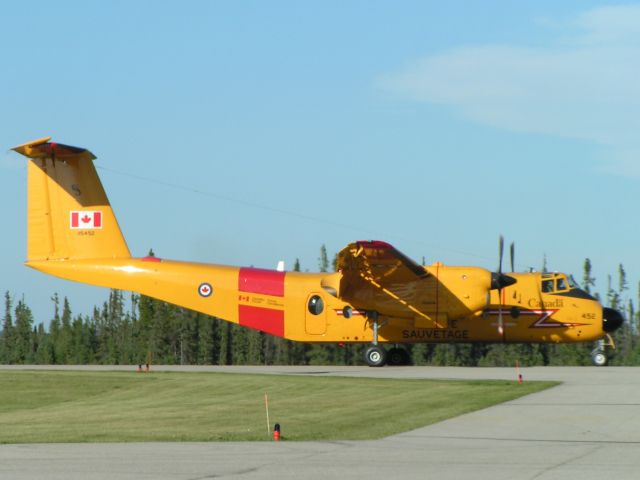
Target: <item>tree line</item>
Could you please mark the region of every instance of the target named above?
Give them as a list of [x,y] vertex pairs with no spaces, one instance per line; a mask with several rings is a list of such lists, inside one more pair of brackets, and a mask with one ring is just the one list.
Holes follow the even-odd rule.
[[[142,295],[126,293],[111,289],[107,302],[95,307],[91,315],[74,315],[69,298],[60,299],[56,293],[52,298],[52,316],[47,329],[43,322],[36,323],[24,298],[15,302],[9,291],[4,294],[4,313],[0,335],[0,364],[144,364],[150,361],[157,364],[208,365],[362,365],[365,344],[310,344],[295,342],[272,336]],[[544,365],[589,365],[594,343],[561,344],[422,344],[406,345],[414,365],[511,366],[517,359],[522,366]],[[640,283],[638,287],[636,302],[631,298],[626,273],[622,263],[618,267],[616,276],[608,275],[606,291],[603,296],[595,291],[596,281],[589,258],[584,261],[582,288],[597,297],[603,304],[624,312],[627,321],[614,335],[617,347],[610,364],[625,365],[640,365],[640,353],[638,324],[640,316],[635,307],[640,301]],[[331,265],[335,270],[335,257],[331,263],[323,244],[318,258],[320,271],[328,271]],[[296,260],[293,271],[300,271],[300,262]]]

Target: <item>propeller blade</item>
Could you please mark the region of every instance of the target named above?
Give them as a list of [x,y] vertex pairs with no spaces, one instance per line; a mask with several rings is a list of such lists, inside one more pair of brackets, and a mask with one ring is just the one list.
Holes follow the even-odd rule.
[[[500,234],[499,241],[499,259],[498,272],[491,272],[491,281],[490,290],[498,290],[498,332],[502,337],[504,334],[503,307],[503,288],[507,287],[516,283],[518,281],[511,276],[502,273],[502,264],[504,252],[504,237]],[[514,272],[514,264],[515,250],[514,243],[511,243],[510,248],[511,271]]]
[[491,291],[489,290],[487,290],[486,299],[486,305],[482,316],[483,318],[487,318],[489,315],[491,303]]
[[504,249],[504,237],[500,234],[499,241],[499,260],[498,273],[501,274],[502,272],[502,264]]
[[511,271],[512,273],[515,272],[515,266],[514,268],[515,260],[515,246],[513,242],[510,245],[510,257]]

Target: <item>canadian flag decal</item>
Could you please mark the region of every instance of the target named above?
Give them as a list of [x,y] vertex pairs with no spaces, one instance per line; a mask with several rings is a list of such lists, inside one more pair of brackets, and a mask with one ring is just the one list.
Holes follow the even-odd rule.
[[70,211],[70,229],[102,229],[102,211]]

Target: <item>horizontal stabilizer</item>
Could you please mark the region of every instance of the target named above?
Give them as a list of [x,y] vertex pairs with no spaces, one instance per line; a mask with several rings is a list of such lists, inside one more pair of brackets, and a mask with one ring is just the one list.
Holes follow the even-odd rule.
[[15,147],[11,149],[31,159],[50,158],[64,160],[72,158],[82,160],[92,160],[96,158],[89,150],[82,148],[51,142],[51,137],[44,137],[39,139],[31,141]]

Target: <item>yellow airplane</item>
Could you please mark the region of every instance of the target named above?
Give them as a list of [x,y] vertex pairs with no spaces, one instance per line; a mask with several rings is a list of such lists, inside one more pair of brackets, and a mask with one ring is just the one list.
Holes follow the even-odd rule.
[[[496,273],[477,267],[446,266],[441,263],[425,266],[417,264],[389,244],[381,241],[356,241],[339,252],[337,273],[307,273],[185,262],[151,256],[132,258],[93,163],[95,156],[86,149],[50,142],[50,136],[12,148],[28,158],[28,224],[27,266],[51,275],[88,284],[136,292],[290,340],[306,342],[368,343],[364,358],[370,366],[408,364],[408,354],[397,344],[464,342],[552,343],[599,341],[601,345],[614,346],[609,334],[621,326],[624,317],[616,310],[605,308],[563,273],[502,273],[502,239],[500,243],[500,267]],[[603,346],[594,352],[594,363],[605,365],[607,358]],[[382,344],[395,345],[388,352]]]

